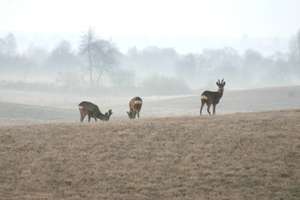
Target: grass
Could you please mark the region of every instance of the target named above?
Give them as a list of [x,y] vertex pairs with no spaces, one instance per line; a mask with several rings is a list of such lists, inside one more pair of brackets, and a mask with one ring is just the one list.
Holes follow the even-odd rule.
[[55,123],[35,125],[10,126],[0,127],[0,199],[128,199],[132,200],[137,199],[217,199],[239,200],[244,199],[275,199],[300,200],[300,110],[281,111],[254,113],[244,113],[206,117],[186,117],[145,119],[137,121],[112,121],[105,123],[80,124],[76,123]]

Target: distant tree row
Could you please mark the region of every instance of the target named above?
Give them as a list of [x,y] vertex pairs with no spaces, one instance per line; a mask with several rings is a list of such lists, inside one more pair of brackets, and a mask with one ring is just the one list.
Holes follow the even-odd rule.
[[[217,78],[226,78],[233,87],[254,87],[258,85],[300,84],[300,30],[290,41],[290,48],[288,52],[277,52],[270,56],[264,56],[258,51],[250,49],[241,54],[233,48],[227,47],[220,49],[208,49],[196,54],[179,54],[175,49],[169,48],[148,47],[144,49],[140,50],[134,47],[130,49],[126,53],[122,53],[113,42],[98,38],[92,30],[89,30],[82,36],[80,44],[77,49],[72,49],[72,45],[66,40],[62,41],[54,48],[50,51],[46,49],[35,47],[29,47],[27,51],[23,52],[18,52],[18,45],[14,35],[10,34],[0,39],[0,69],[2,74],[18,76],[20,79],[29,80],[35,75],[44,76],[56,81],[59,84],[73,86],[100,87],[113,87],[126,88],[143,87],[149,90],[158,91],[162,93],[165,91],[187,91],[189,87],[200,88],[212,85]],[[6,78],[0,77],[3,81]]]

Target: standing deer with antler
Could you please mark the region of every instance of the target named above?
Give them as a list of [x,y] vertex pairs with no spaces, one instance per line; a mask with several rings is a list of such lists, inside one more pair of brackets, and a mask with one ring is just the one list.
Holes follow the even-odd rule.
[[202,115],[202,110],[204,105],[206,104],[207,106],[207,111],[211,116],[210,108],[212,104],[213,106],[213,114],[215,115],[216,106],[219,102],[222,96],[223,96],[224,88],[224,87],[226,83],[223,78],[221,82],[219,79],[216,83],[216,84],[218,87],[218,91],[204,91],[201,95],[201,102],[200,115]]

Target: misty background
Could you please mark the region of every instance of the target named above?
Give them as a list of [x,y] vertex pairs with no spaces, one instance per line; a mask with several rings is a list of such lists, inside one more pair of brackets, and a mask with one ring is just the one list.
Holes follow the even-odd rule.
[[[37,0],[2,0],[0,5],[0,95],[1,109],[9,109],[2,112],[8,118],[17,111],[14,103],[30,105],[47,106],[72,109],[70,116],[78,118],[77,104],[83,100],[89,100],[98,104],[105,110],[111,108],[122,116],[128,108],[128,100],[133,96],[142,96],[145,101],[145,112],[150,116],[164,112],[166,116],[172,114],[198,114],[199,96],[203,90],[217,90],[216,81],[224,77],[226,81],[223,112],[264,110],[268,104],[270,109],[296,107],[300,80],[300,46],[299,1],[295,0],[255,0],[251,1],[235,0],[222,1],[214,0],[209,1],[203,0],[172,0],[159,1],[133,0],[123,1],[113,0],[109,1],[95,0],[78,1],[64,0],[41,1]],[[255,88],[274,88],[281,87],[276,90],[248,92]],[[22,105],[18,112],[23,117],[27,116],[26,106]],[[36,108],[36,119],[40,114],[40,108]],[[244,101],[253,98],[245,107]],[[264,103],[260,102],[262,96],[266,97]],[[154,102],[158,99],[165,102]],[[272,98],[267,97],[272,92]],[[184,98],[177,101],[177,97]],[[54,112],[53,116],[60,116]],[[46,108],[45,113],[50,113]]]
[[51,48],[32,44],[20,50],[19,42],[13,33],[8,33],[0,38],[0,57],[1,75],[0,88],[11,89],[83,93],[96,93],[106,95],[132,95],[136,94],[147,95],[160,95],[189,94],[196,90],[206,88],[213,88],[216,80],[224,77],[231,89],[242,89],[264,87],[295,85],[300,84],[300,31],[296,32],[287,42],[287,50],[276,50],[272,53],[264,53],[254,48],[250,48],[243,51],[227,46],[220,48],[204,48],[200,53],[180,53],[174,48],[162,48],[154,45],[143,48],[131,47],[125,52],[120,50],[117,43],[110,39],[104,39],[97,35],[96,30],[90,29],[80,35],[78,45],[64,39],[58,42]]

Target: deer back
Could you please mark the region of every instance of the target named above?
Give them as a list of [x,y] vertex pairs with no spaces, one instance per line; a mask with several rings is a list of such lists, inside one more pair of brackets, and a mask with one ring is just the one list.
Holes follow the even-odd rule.
[[139,97],[135,97],[131,99],[129,103],[129,107],[130,111],[135,111],[139,112],[141,109],[143,102],[141,98]]
[[90,113],[95,116],[97,116],[102,113],[100,111],[98,107],[98,106],[92,103],[87,101],[84,101],[79,104],[79,109],[84,111],[88,113]]
[[218,104],[223,95],[224,87],[226,83],[223,78],[221,82],[219,79],[216,83],[216,84],[218,87],[219,88],[218,91],[204,91],[201,95],[201,99],[202,101],[214,104]]

